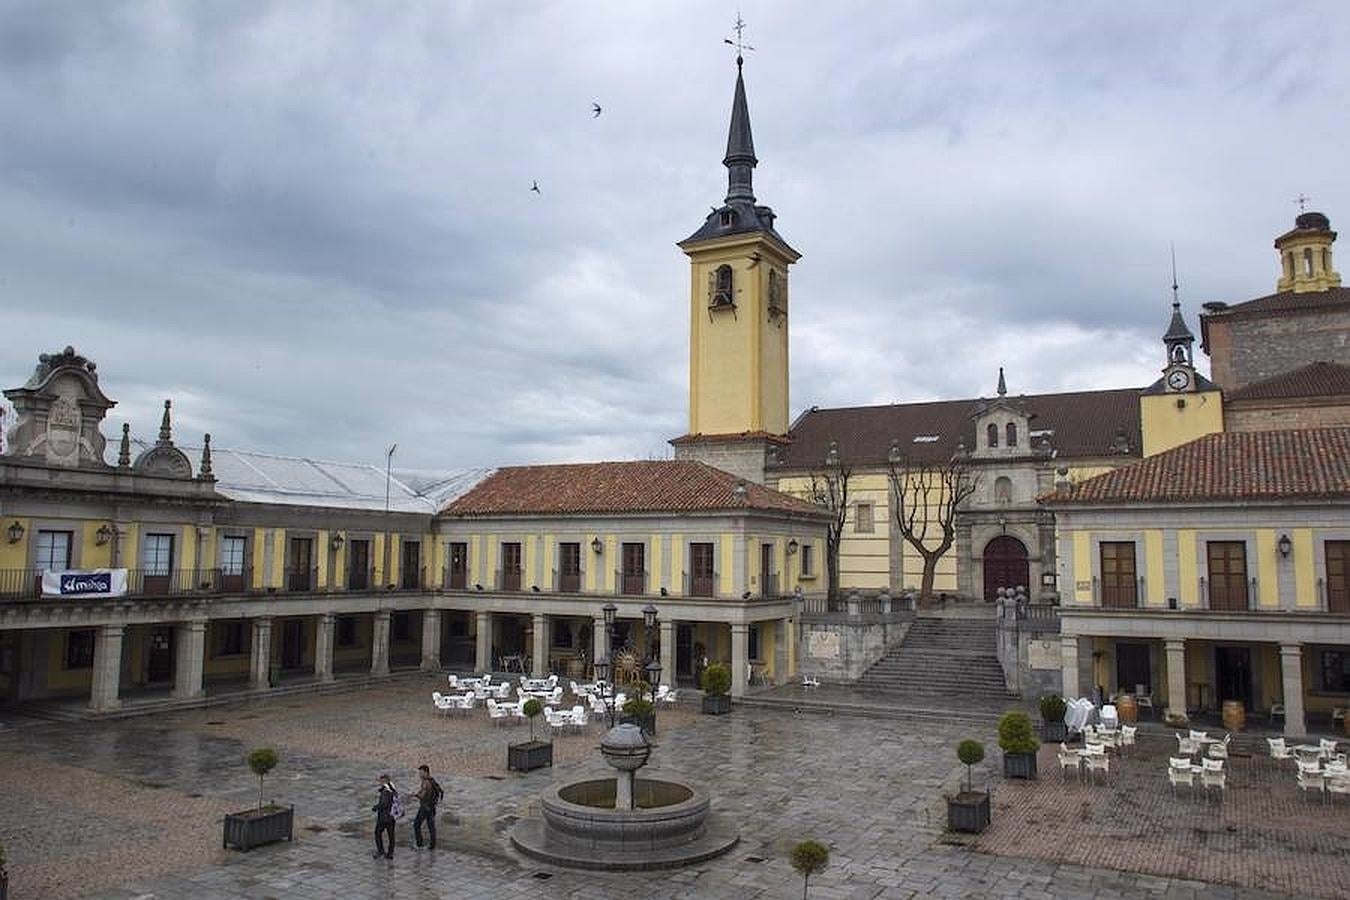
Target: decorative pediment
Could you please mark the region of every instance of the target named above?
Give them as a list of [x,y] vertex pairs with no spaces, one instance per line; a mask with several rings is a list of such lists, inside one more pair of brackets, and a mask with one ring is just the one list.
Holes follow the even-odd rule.
[[109,408],[116,404],[100,390],[95,364],[68,346],[60,353],[40,355],[34,372],[22,387],[6,390],[3,395],[14,403],[16,421],[8,432],[8,455],[31,458],[51,466],[105,468],[104,453],[106,442],[98,428]]

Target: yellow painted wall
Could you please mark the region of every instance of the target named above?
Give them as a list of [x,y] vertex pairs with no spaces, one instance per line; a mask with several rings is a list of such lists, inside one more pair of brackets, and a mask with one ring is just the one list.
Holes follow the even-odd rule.
[[76,669],[64,669],[65,658],[66,636],[70,631],[79,629],[52,629],[45,631],[48,654],[47,671],[48,675],[47,684],[48,689],[54,692],[73,692],[78,691],[87,692],[92,686],[92,668]]
[[266,573],[263,568],[265,539],[265,528],[255,528],[250,550],[250,555],[252,570],[252,588],[256,590],[263,588],[266,583]]
[[385,574],[385,546],[386,542],[384,533],[377,533],[373,535],[372,548],[372,564],[373,574],[372,583],[374,587],[378,588],[388,583],[384,580]]
[[1150,529],[1144,532],[1144,573],[1147,595],[1143,600],[1147,606],[1166,607],[1166,589],[1164,571],[1163,546],[1163,535],[1161,529]]
[[[1143,450],[1144,456],[1150,456],[1192,441],[1205,435],[1223,431],[1222,398],[1217,390],[1183,394],[1149,394],[1140,397]],[[1184,407],[1177,407],[1178,400],[1184,401]]]
[[[6,515],[0,517],[0,568],[13,569],[27,568],[27,552],[28,542],[35,538],[31,519]],[[16,543],[10,543],[7,536],[3,532],[16,522],[24,528],[24,538]]]
[[1079,604],[1090,605],[1095,601],[1092,585],[1091,532],[1082,530],[1072,532],[1073,564],[1074,579],[1073,592],[1074,601]]
[[285,542],[286,536],[284,529],[277,529],[273,530],[272,537],[273,552],[271,569],[268,576],[268,586],[284,587],[284,572],[286,556],[285,552],[286,548]]
[[718,592],[724,596],[731,596],[735,593],[734,574],[734,541],[731,534],[724,534],[721,539],[720,562],[721,567],[720,574],[721,586]]
[[1279,589],[1276,542],[1277,536],[1275,531],[1268,529],[1256,530],[1256,560],[1248,560],[1247,569],[1247,578],[1256,577],[1258,581],[1256,601],[1260,609],[1277,609],[1279,605]]
[[389,535],[390,549],[387,580],[379,583],[382,585],[387,584],[400,584],[404,536],[396,533]]
[[1179,583],[1178,587],[1179,603],[1182,608],[1195,608],[1201,606],[1201,599],[1198,595],[1199,587],[1198,581],[1199,577],[1195,530],[1183,529],[1177,531],[1178,561],[1178,573]]
[[1295,604],[1298,609],[1313,609],[1319,606],[1320,601],[1317,592],[1317,575],[1314,564],[1314,543],[1312,530],[1308,528],[1298,528],[1291,531],[1292,553],[1295,563]]
[[326,589],[328,585],[328,564],[330,549],[330,531],[321,529],[316,532],[315,563],[317,570],[316,587],[321,590]]
[[97,530],[105,524],[102,520],[84,522],[82,526],[81,549],[80,558],[72,561],[74,567],[86,569],[106,568],[111,565],[112,540],[110,540],[102,546],[97,545]]
[[684,596],[686,589],[686,578],[689,568],[689,548],[682,533],[674,533],[671,539],[672,557],[670,593],[675,596]]

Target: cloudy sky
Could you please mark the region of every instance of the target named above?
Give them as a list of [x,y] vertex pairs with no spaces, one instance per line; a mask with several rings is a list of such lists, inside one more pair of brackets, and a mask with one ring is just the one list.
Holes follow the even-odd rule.
[[[173,397],[180,438],[210,431],[220,446],[377,463],[390,442],[407,468],[661,456],[687,423],[687,262],[676,246],[726,193],[722,153],[735,71],[727,37],[736,5],[723,2],[49,2],[0,1],[0,383],[20,385],[40,354],[70,344],[98,362],[104,390],[119,401],[105,435],[126,422],[152,438],[163,397]],[[748,93],[759,159],[755,190],[803,258],[793,271],[792,409],[989,394],[1001,363],[1014,393],[1147,384],[1157,375],[1169,311],[1168,242],[1175,241],[1185,305],[1193,327],[1199,302],[1257,297],[1275,286],[1273,237],[1291,225],[1300,191],[1339,225],[1350,219],[1345,153],[1350,143],[1350,13],[1342,3],[893,3],[745,0]]]

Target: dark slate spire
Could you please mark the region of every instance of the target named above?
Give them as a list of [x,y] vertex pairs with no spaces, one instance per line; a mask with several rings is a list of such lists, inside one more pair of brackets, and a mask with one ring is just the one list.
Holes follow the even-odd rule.
[[1174,300],[1172,305],[1173,311],[1168,331],[1164,336],[1164,341],[1169,343],[1184,342],[1194,342],[1194,336],[1188,327],[1180,310],[1180,303]]
[[999,371],[997,387],[997,395],[1001,397],[1005,396],[1007,392],[1005,377],[1003,367],[999,366]]
[[729,169],[727,203],[735,201],[755,202],[752,185],[753,168],[757,165],[742,71],[744,59],[737,55],[737,76],[726,153],[723,163]]
[[157,445],[172,445],[171,426],[171,416],[170,412],[171,404],[171,400],[164,400],[164,407]]

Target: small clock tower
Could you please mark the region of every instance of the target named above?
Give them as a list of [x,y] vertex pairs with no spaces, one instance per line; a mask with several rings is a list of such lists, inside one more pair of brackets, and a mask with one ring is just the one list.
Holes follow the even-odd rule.
[[728,169],[728,189],[723,204],[713,208],[700,228],[678,245],[689,258],[691,268],[690,319],[689,432],[673,440],[677,458],[699,460],[759,483],[765,482],[765,464],[785,442],[789,424],[789,325],[791,313],[788,270],[801,256],[776,231],[774,210],[757,202],[751,181],[756,162],[743,74],[743,58],[739,56],[724,166]]
[[1144,455],[1149,456],[1194,440],[1205,435],[1223,431],[1222,396],[1219,388],[1195,370],[1193,352],[1194,336],[1187,326],[1181,311],[1175,283],[1171,322],[1163,338],[1166,355],[1166,363],[1160,379],[1144,391],[1141,397],[1141,419]]

